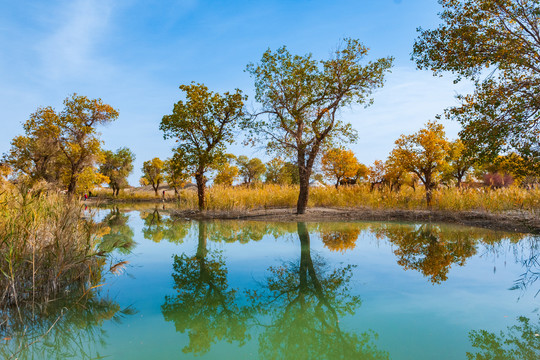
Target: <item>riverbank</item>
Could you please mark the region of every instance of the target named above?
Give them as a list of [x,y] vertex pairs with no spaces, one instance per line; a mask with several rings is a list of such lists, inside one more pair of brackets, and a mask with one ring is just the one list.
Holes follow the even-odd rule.
[[158,211],[175,217],[192,220],[232,220],[312,222],[327,221],[380,221],[403,222],[430,222],[456,224],[512,232],[540,234],[540,216],[534,212],[515,210],[494,213],[485,211],[457,211],[410,209],[380,209],[358,208],[336,208],[316,207],[308,208],[305,214],[298,215],[294,207],[259,209],[229,210],[211,210],[200,212],[196,210],[177,208],[174,202],[148,201],[129,202],[125,201],[102,203],[91,199],[87,204],[107,207],[114,206],[126,211],[135,210],[140,211],[157,209]]
[[199,212],[191,210],[179,210],[171,209],[167,211],[173,216],[189,219],[212,220],[212,219],[229,220],[290,221],[303,221],[307,222],[318,221],[381,221],[404,222],[430,222],[447,223],[478,227],[513,232],[540,234],[540,217],[536,214],[520,211],[511,211],[500,213],[493,213],[474,211],[453,212],[445,211],[413,210],[387,209],[362,209],[308,208],[305,214],[297,215],[294,208],[282,208],[276,209],[237,211],[211,211]]

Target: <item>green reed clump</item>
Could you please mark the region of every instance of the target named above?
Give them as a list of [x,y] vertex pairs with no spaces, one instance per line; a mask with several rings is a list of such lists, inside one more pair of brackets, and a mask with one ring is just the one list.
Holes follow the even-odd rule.
[[105,263],[104,254],[99,248],[99,226],[85,217],[83,206],[76,200],[68,198],[61,194],[46,194],[36,190],[21,190],[9,185],[0,186],[0,305],[5,306],[19,306],[24,303],[47,301],[76,289],[81,290],[81,285],[96,284],[102,272],[97,270]]

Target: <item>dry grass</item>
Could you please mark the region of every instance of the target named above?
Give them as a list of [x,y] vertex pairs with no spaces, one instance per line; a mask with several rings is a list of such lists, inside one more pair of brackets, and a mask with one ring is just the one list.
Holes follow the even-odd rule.
[[91,220],[77,200],[71,200],[60,194],[45,194],[38,191],[17,190],[14,186],[4,184],[0,188],[0,305],[5,306],[19,306],[25,303],[45,302],[59,295],[68,293],[83,286],[90,286],[100,280],[101,268],[105,261],[104,252],[99,249],[100,239],[98,225]]
[[[540,211],[540,189],[527,190],[517,187],[511,187],[502,189],[491,189],[487,188],[471,189],[441,188],[433,192],[432,209],[448,211],[475,211],[498,212],[517,210],[532,212]],[[409,187],[404,187],[398,192],[384,188],[380,190],[370,191],[369,186],[350,186],[337,189],[332,186],[327,187],[315,187],[310,189],[308,207],[388,209],[427,209],[424,188],[419,188],[415,191]],[[299,190],[297,186],[261,185],[253,187],[233,187],[215,186],[207,189],[207,210],[216,211],[236,211],[290,207],[295,208]],[[177,206],[182,209],[197,209],[197,196],[195,191],[191,189],[181,191],[179,197],[175,197],[173,193],[166,193],[166,199],[171,200],[178,199]],[[156,198],[153,192],[140,191],[121,194],[120,199],[124,201],[145,199],[151,201],[162,201],[161,197]]]

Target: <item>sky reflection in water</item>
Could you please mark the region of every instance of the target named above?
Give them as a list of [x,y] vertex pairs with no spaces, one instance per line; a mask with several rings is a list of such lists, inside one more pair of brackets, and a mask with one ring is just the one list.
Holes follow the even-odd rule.
[[[540,241],[530,236],[446,225],[371,223],[272,223],[252,221],[202,222],[174,220],[156,210],[130,213],[112,210],[99,214],[107,228],[104,245],[119,247],[117,258],[130,261],[122,274],[108,277],[105,286],[85,305],[70,308],[48,337],[41,338],[19,357],[52,358],[94,358],[101,356],[117,359],[177,358],[346,359],[535,359],[540,355],[539,318],[540,296],[535,296],[540,288],[538,256]],[[19,335],[0,344],[3,355],[34,340]],[[56,311],[50,310],[41,325],[35,321],[35,334],[46,331],[58,316]]]

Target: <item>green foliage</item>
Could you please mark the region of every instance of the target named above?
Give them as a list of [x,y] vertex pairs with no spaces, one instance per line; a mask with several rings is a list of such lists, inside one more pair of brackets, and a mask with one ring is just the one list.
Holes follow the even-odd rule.
[[178,189],[183,187],[188,182],[192,175],[189,169],[186,161],[185,154],[181,149],[176,149],[172,157],[166,160],[164,164],[165,180],[169,186],[173,188],[176,194],[178,194]]
[[446,178],[456,180],[456,186],[460,187],[463,180],[471,171],[476,162],[476,160],[470,150],[460,138],[454,141],[449,143],[449,151],[447,161],[448,165],[444,172],[443,177]]
[[531,319],[521,316],[517,319],[519,323],[508,328],[506,332],[501,331],[499,335],[485,330],[474,330],[469,333],[469,338],[473,347],[477,349],[477,353],[467,352],[467,360],[534,360],[540,358],[540,323],[531,323]]
[[240,177],[242,175],[244,184],[250,184],[253,182],[260,182],[262,176],[265,172],[266,168],[262,161],[258,158],[253,158],[249,159],[247,156],[241,155],[236,160],[238,165]]
[[145,161],[142,169],[143,175],[141,179],[141,184],[145,185],[148,184],[152,185],[156,196],[158,196],[158,190],[159,186],[163,180],[163,175],[165,164],[162,160],[156,157],[151,160]]
[[175,104],[171,115],[164,116],[160,124],[160,128],[164,133],[164,138],[175,138],[178,143],[178,151],[182,152],[185,163],[189,170],[195,177],[197,183],[199,199],[199,209],[203,210],[205,206],[205,199],[204,194],[207,180],[205,174],[209,169],[217,167],[220,163],[224,162],[226,145],[234,142],[236,124],[244,117],[243,106],[247,97],[243,96],[240,90],[236,89],[235,93],[226,92],[222,95],[209,91],[207,87],[202,84],[193,83],[189,85],[181,85],[180,89],[186,93],[186,101],[180,101]]
[[444,9],[440,14],[442,22],[436,30],[427,30],[419,29],[420,35],[414,46],[413,57],[420,69],[430,69],[436,74],[449,71],[458,75],[457,82],[463,77],[473,80],[476,88],[474,94],[458,97],[462,104],[447,110],[447,116],[458,120],[463,126],[460,136],[468,146],[478,152],[483,158],[491,159],[498,155],[500,151],[516,151],[524,157],[536,157],[540,156],[539,138],[540,134],[539,117],[540,105],[537,100],[540,90],[539,46],[540,46],[539,27],[540,3],[536,0],[438,0]]
[[336,50],[333,57],[329,60],[315,61],[310,54],[302,56],[290,54],[285,46],[276,51],[266,50],[259,64],[248,64],[247,71],[255,78],[256,100],[262,105],[258,115],[244,122],[244,127],[250,130],[250,140],[254,142],[262,140],[267,142],[267,149],[290,158],[294,158],[298,167],[300,187],[297,209],[298,213],[303,213],[307,204],[309,187],[309,181],[314,163],[322,148],[344,141],[355,141],[356,134],[351,125],[339,120],[339,109],[353,103],[367,105],[371,103],[370,95],[374,90],[382,85],[385,74],[392,65],[392,58],[381,58],[364,66],[360,64],[369,51],[356,39],[345,39],[343,47]]
[[123,147],[114,152],[109,150],[103,151],[103,161],[98,171],[109,179],[109,186],[113,191],[113,195],[118,196],[119,191],[128,185],[127,178],[133,170],[133,162],[135,159],[135,155],[127,147]]

